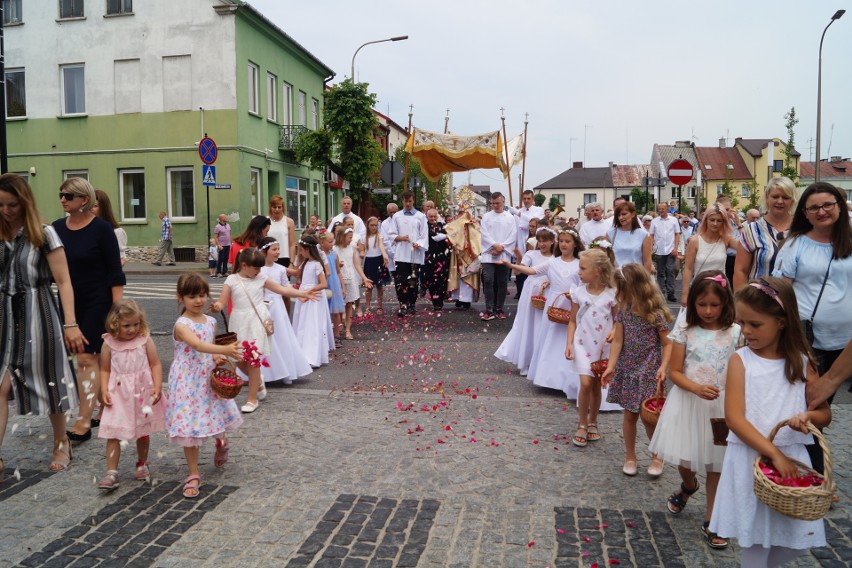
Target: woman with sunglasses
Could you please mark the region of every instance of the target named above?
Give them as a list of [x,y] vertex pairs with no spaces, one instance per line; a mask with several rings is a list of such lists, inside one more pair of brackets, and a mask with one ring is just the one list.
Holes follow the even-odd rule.
[[[76,321],[73,294],[63,244],[51,226],[43,224],[32,191],[25,180],[16,174],[0,175],[0,232],[3,242],[0,246],[0,285],[2,289],[2,303],[0,307],[0,448],[5,434],[9,410],[9,398],[13,399],[19,415],[48,414],[53,428],[53,451],[50,468],[53,472],[65,469],[71,461],[70,441],[66,435],[65,413],[77,406],[77,395],[73,373],[65,353],[82,352],[85,342]],[[59,296],[63,301],[61,313],[55,296],[51,291],[51,280],[56,283]],[[0,484],[3,480],[5,464],[0,458]]]
[[[852,338],[852,328],[849,324],[850,303],[847,295],[852,286],[852,233],[845,196],[839,189],[825,182],[818,182],[809,186],[802,195],[793,217],[788,236],[778,254],[774,275],[784,277],[792,282],[798,305],[800,318],[807,327],[812,326],[813,334],[812,345],[817,361],[820,376],[825,374]],[[822,453],[819,445],[809,446],[814,469],[822,472]]]
[[126,281],[121,265],[119,245],[112,226],[106,221],[96,216],[92,211],[97,202],[95,190],[87,180],[80,178],[69,178],[60,186],[59,197],[63,210],[67,215],[53,222],[53,226],[64,245],[74,296],[74,306],[79,328],[86,340],[85,349],[77,352],[77,378],[80,407],[77,421],[67,433],[72,442],[83,442],[91,438],[92,416],[98,400],[99,372],[98,358],[102,344],[106,317],[113,303],[121,299]]
[[770,180],[761,196],[760,210],[765,214],[756,221],[744,224],[739,240],[734,268],[733,283],[735,291],[752,280],[771,275],[774,269],[778,251],[789,232],[797,202],[797,189],[793,181],[786,177],[775,177]]

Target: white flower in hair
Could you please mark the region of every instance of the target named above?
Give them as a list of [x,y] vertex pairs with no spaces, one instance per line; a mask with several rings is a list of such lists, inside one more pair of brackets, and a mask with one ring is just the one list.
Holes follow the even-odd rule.
[[591,242],[589,246],[591,248],[598,248],[607,249],[612,248],[612,243],[608,240],[602,237],[598,237]]

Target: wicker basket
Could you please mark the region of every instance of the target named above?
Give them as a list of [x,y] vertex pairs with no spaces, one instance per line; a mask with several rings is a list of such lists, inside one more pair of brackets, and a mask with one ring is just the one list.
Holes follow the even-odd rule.
[[225,333],[221,334],[217,334],[214,339],[214,343],[217,345],[226,345],[238,342],[237,334],[229,331],[228,326],[228,320],[226,315],[224,311],[220,312],[224,323]]
[[[566,292],[555,297],[553,304],[547,309],[547,316],[550,321],[555,323],[567,325],[570,321],[571,317],[571,310],[557,307],[556,304],[560,297],[569,297],[570,292]],[[569,302],[570,304],[570,297]]]
[[[661,411],[666,399],[659,385],[654,397],[645,398],[642,403],[640,409],[640,418],[645,425],[653,427],[657,424]],[[658,409],[654,410],[651,406],[652,401],[660,401]]]
[[[754,478],[754,491],[759,500],[778,513],[799,520],[816,520],[825,516],[829,510],[836,487],[833,480],[831,452],[824,435],[808,421],[807,426],[809,431],[823,448],[824,456],[824,475],[821,475],[811,468],[800,462],[792,460],[801,471],[815,475],[823,479],[822,485],[809,487],[789,487],[776,484],[768,479],[759,466],[761,461],[765,459],[761,456],[756,458],[753,466]],[[771,442],[781,427],[789,425],[786,419],[775,426],[768,437]]]
[[711,427],[714,445],[721,446],[728,446],[727,439],[729,429],[724,418],[710,418]]
[[542,286],[538,286],[537,294],[531,296],[530,301],[533,308],[539,310],[543,310],[546,304],[547,298],[542,293]]
[[211,387],[217,396],[224,399],[234,399],[239,393],[243,385],[243,380],[236,374],[234,366],[230,361],[226,362],[218,366],[210,373],[211,383]]

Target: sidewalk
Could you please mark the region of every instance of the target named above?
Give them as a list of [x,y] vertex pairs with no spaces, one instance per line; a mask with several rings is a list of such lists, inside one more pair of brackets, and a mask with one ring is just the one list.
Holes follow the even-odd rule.
[[155,265],[150,262],[127,262],[123,270],[126,275],[178,275],[190,271],[202,271],[206,274],[208,270],[207,263],[195,262],[179,262],[174,266],[170,266],[165,263],[159,266]]

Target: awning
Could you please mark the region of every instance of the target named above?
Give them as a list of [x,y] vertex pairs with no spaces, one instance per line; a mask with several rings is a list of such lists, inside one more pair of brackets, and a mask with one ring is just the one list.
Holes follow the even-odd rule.
[[470,136],[459,136],[439,133],[413,128],[406,145],[406,152],[419,163],[423,173],[430,181],[437,181],[443,173],[460,172],[478,169],[501,168],[501,157],[503,150],[503,142],[499,131]]

